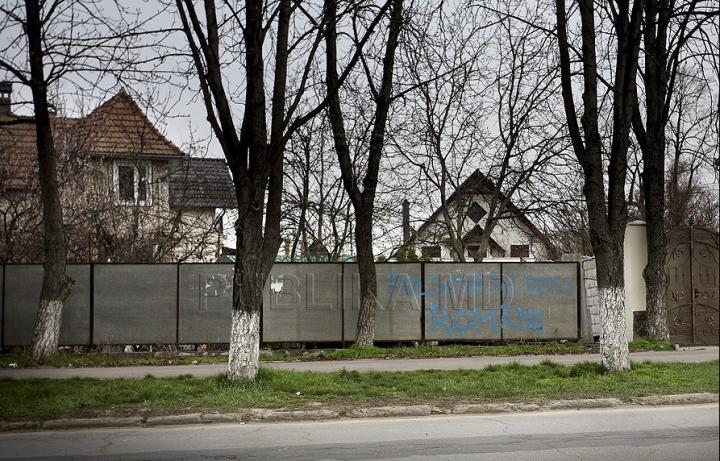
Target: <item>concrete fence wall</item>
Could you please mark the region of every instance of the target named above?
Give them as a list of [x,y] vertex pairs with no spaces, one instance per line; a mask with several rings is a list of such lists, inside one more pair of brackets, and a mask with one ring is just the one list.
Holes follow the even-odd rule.
[[[375,337],[378,342],[388,341],[588,340],[589,316],[581,313],[581,300],[586,299],[578,261],[545,263],[377,263],[378,285],[378,306]],[[178,344],[229,343],[231,315],[233,264],[92,264],[68,266],[68,273],[76,282],[66,303],[60,337],[60,345]],[[276,263],[267,279],[261,325],[261,342],[353,342],[359,308],[359,278],[357,265],[352,263]],[[3,347],[30,345],[44,269],[39,265],[0,265],[2,310],[0,342]]]

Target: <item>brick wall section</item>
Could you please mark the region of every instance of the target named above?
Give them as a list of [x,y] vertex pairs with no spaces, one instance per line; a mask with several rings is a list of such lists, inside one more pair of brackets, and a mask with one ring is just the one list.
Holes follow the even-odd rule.
[[580,336],[582,341],[588,343],[594,343],[600,334],[599,302],[597,289],[596,268],[596,262],[594,257],[590,257],[579,254],[564,254],[561,258],[562,261],[576,261],[580,263],[580,302],[581,306],[580,313]]
[[597,283],[596,262],[595,258],[583,257],[582,264],[581,262],[582,282],[585,287],[585,291],[587,306],[587,310],[589,311],[592,329],[592,334],[595,338],[600,335],[600,322],[599,301],[597,287]]

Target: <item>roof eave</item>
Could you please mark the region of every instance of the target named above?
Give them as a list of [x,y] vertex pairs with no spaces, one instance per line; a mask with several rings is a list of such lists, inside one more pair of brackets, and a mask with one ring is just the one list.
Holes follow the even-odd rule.
[[180,160],[186,156],[182,153],[174,154],[152,154],[130,153],[118,153],[98,152],[94,152],[90,154],[93,158],[94,157],[117,159],[139,159],[137,158],[152,160]]

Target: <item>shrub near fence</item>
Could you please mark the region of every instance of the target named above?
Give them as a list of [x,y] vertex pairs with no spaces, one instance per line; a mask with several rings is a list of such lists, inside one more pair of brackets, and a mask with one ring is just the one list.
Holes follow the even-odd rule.
[[[378,277],[378,305],[375,339],[381,342],[407,341],[580,340],[580,308],[581,288],[578,262],[509,263],[491,262],[487,263],[381,263],[376,265]],[[233,264],[89,264],[68,266],[68,273],[76,282],[65,306],[60,337],[60,345],[189,344],[229,342],[231,316]],[[261,342],[353,342],[359,307],[359,276],[355,263],[276,263],[268,278],[265,289],[261,334]],[[42,280],[42,267],[38,265],[3,265],[2,270],[2,334],[0,338],[3,347],[28,345],[31,340]]]

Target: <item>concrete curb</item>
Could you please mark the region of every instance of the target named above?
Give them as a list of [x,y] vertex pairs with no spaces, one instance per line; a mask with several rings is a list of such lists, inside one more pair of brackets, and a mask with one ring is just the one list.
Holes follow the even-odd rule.
[[107,428],[172,426],[173,425],[271,423],[297,421],[326,421],[344,418],[350,419],[392,417],[414,417],[438,415],[489,414],[577,409],[593,409],[638,406],[653,406],[720,403],[720,395],[711,393],[689,394],[639,397],[625,401],[615,398],[561,400],[539,403],[519,404],[515,403],[463,404],[456,405],[451,409],[444,409],[427,405],[393,406],[379,407],[340,412],[332,410],[297,410],[287,411],[264,409],[251,409],[243,413],[197,413],[152,417],[86,418],[82,419],[32,420],[17,422],[0,422],[0,432],[13,431]]

